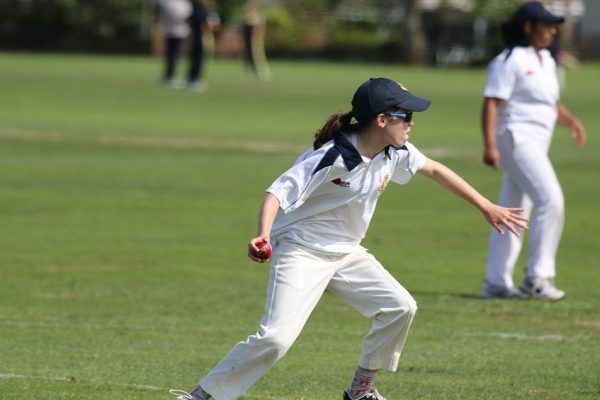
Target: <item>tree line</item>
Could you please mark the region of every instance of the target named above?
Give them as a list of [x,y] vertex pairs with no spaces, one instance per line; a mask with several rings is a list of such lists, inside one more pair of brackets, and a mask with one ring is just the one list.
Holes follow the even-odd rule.
[[[481,58],[496,51],[499,45],[498,25],[515,7],[517,0],[474,0],[470,8],[456,8],[447,0],[442,0],[439,6],[432,10],[421,10],[418,0],[273,0],[260,2],[267,21],[266,51],[273,57],[344,59],[422,63],[435,63],[445,54],[459,54],[461,49],[470,53],[483,40],[484,52]],[[156,21],[154,0],[2,0],[0,4],[0,49],[7,50],[137,54],[148,54],[151,48],[152,28]],[[241,18],[242,0],[219,0],[217,12],[221,15],[223,30],[235,31]],[[485,28],[482,36],[477,37],[476,27],[483,22]]]

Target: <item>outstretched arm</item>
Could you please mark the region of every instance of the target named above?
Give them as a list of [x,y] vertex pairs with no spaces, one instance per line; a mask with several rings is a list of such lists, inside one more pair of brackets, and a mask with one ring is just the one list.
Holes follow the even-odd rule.
[[254,261],[261,263],[267,261],[254,256],[258,250],[256,243],[261,241],[265,241],[270,244],[270,233],[275,217],[280,206],[279,200],[272,194],[267,192],[264,198],[260,208],[258,222],[258,232],[257,237],[251,239],[248,245],[248,256]]
[[517,236],[521,234],[514,228],[516,226],[526,230],[528,219],[517,214],[524,210],[520,208],[508,208],[502,207],[491,202],[484,197],[463,179],[450,169],[442,164],[431,159],[427,159],[423,168],[419,170],[420,173],[432,179],[450,191],[469,202],[479,209],[483,214],[487,221],[503,236],[505,231],[499,226],[501,225]]

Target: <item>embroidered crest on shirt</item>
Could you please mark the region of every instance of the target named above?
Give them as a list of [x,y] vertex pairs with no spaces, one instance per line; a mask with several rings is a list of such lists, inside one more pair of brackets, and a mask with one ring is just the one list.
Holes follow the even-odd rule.
[[350,182],[348,181],[344,181],[340,178],[337,178],[331,181],[331,182],[338,186],[343,187],[348,187],[350,186]]
[[384,178],[383,183],[379,186],[377,190],[379,194],[383,193],[387,186],[389,182],[389,177],[387,174]]

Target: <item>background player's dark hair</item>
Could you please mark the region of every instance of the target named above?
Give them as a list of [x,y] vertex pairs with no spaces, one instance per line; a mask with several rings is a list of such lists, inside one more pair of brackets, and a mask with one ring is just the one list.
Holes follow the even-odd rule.
[[[501,33],[505,44],[505,48],[509,50],[505,58],[506,61],[510,56],[514,47],[526,47],[530,45],[530,41],[525,32],[525,25],[528,21],[534,26],[540,22],[540,9],[544,10],[543,5],[538,1],[531,1],[525,3],[516,10],[508,21],[501,25]],[[558,34],[553,44],[548,48],[558,64],[558,54],[560,51],[558,39]],[[561,23],[565,19],[558,17],[552,16],[551,20],[556,20],[553,22]],[[542,12],[542,17],[545,15]]]
[[505,46],[510,50],[509,55],[513,48],[518,46],[525,47],[529,46],[530,43],[524,28],[527,21],[531,22],[534,26],[538,21],[532,18],[527,18],[522,15],[515,13],[512,18],[501,26],[501,31]]

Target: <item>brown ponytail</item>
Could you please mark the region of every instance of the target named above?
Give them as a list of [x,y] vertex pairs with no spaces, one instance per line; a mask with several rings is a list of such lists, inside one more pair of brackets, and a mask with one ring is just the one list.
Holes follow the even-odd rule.
[[320,148],[324,144],[333,138],[337,133],[351,128],[351,121],[354,116],[353,112],[351,111],[347,113],[338,113],[334,114],[329,117],[324,125],[321,129],[316,131],[314,138],[313,148],[316,150]]

